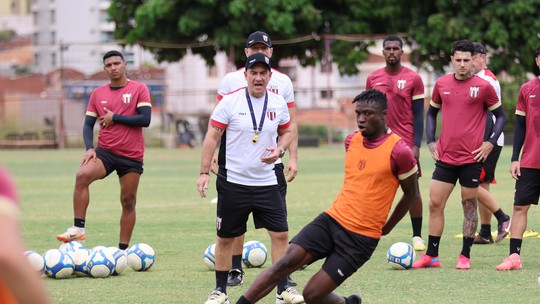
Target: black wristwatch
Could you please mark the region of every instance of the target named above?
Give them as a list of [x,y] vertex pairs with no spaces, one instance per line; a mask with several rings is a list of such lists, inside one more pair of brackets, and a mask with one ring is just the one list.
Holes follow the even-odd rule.
[[285,154],[286,150],[283,148],[279,146],[278,147],[280,150],[280,156],[278,157],[282,158]]

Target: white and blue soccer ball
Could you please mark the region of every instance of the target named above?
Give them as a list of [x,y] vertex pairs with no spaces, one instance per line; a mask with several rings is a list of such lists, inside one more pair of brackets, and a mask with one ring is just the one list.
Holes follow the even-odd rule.
[[43,274],[45,269],[45,262],[43,258],[40,254],[35,251],[33,251],[29,250],[24,253],[31,267],[35,272]]
[[49,249],[44,253],[43,258],[45,262],[45,274],[52,278],[61,279],[70,277],[73,273],[74,269],[73,259],[67,254],[62,253],[59,249]]
[[268,252],[266,246],[262,243],[256,240],[252,240],[245,243],[243,247],[242,256],[242,260],[246,267],[262,267],[266,261],[268,256]]
[[106,250],[99,250],[101,251],[96,251],[89,256],[87,263],[87,269],[88,273],[91,277],[98,278],[106,278],[110,276],[114,272],[115,268],[115,261],[113,256]]
[[75,275],[80,277],[89,276],[87,268],[87,264],[89,256],[91,251],[89,249],[85,248],[80,248],[80,249],[73,251],[68,251],[68,255],[70,255],[71,256],[74,263],[74,273]]
[[59,248],[59,250],[63,253],[67,253],[71,251],[75,251],[84,247],[81,242],[75,241],[71,241],[67,243],[63,243]]
[[394,269],[401,270],[409,269],[412,265],[415,260],[416,254],[414,248],[409,244],[405,242],[397,242],[390,247],[387,252],[387,261]]
[[129,248],[127,255],[127,263],[133,270],[138,271],[145,271],[149,269],[153,266],[155,262],[156,256],[154,249],[149,245],[144,243],[138,243]]
[[206,266],[211,270],[215,270],[215,251],[216,243],[209,245],[206,249],[203,254],[203,261]]
[[100,245],[98,246],[96,246],[91,249],[91,254],[95,253],[93,252],[101,251],[107,248],[107,247]]
[[106,250],[111,254],[115,261],[115,270],[113,271],[113,275],[118,275],[122,273],[127,267],[127,254],[125,251],[120,249],[116,247],[108,247]]

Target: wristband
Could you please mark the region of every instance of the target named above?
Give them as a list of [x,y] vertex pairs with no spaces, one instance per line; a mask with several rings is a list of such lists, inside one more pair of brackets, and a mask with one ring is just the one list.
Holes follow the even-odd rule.
[[209,175],[209,173],[207,172],[200,172],[200,175]]

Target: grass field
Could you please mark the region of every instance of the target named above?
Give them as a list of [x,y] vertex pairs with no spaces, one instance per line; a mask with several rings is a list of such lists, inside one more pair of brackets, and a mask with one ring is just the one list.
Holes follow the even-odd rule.
[[[202,261],[202,253],[208,245],[215,242],[215,205],[209,202],[216,195],[213,176],[208,198],[202,200],[198,195],[195,184],[199,171],[200,149],[186,150],[147,149],[144,172],[139,189],[137,222],[131,244],[142,242],[150,244],[157,252],[157,262],[150,271],[139,273],[128,269],[120,276],[106,279],[74,278],[62,280],[45,279],[54,303],[203,303],[214,286],[214,273],[206,269]],[[410,241],[411,227],[408,216],[387,236],[382,238],[371,260],[336,291],[340,294],[360,293],[365,303],[538,303],[540,292],[537,282],[537,275],[540,268],[540,239],[533,237],[524,239],[522,258],[524,269],[519,271],[497,272],[494,267],[508,255],[508,238],[500,244],[472,247],[472,270],[460,271],[454,269],[461,246],[461,240],[453,235],[460,233],[463,219],[458,186],[450,198],[446,208],[446,226],[441,242],[441,267],[437,269],[394,271],[385,263],[386,251],[396,241]],[[28,248],[42,253],[60,245],[54,236],[72,225],[72,195],[75,173],[83,153],[81,149],[63,151],[45,150],[0,151],[0,162],[11,171],[17,182],[22,202],[24,234]],[[342,183],[344,150],[341,144],[329,147],[300,149],[299,176],[289,187],[288,201],[290,230],[291,236],[331,204]],[[120,213],[118,180],[115,175],[91,185],[91,202],[87,218],[87,246],[117,246]],[[505,211],[511,213],[514,183],[508,172],[511,147],[504,147],[497,172],[498,183],[491,190]],[[434,163],[423,149],[421,162],[424,175],[420,182],[424,206],[423,237],[428,238],[428,188]],[[227,289],[230,299],[233,304],[261,269],[247,269],[243,286]],[[313,273],[319,269],[321,261],[292,275],[301,289]],[[251,222],[245,240],[258,239],[269,246],[269,237],[264,230],[254,230]],[[540,230],[539,208],[533,207],[529,213],[529,229]],[[273,303],[275,295],[271,294],[260,303]]]

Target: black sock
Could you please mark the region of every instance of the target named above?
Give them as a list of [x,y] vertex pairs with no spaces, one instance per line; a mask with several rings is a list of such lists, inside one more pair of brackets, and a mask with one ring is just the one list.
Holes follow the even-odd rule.
[[463,242],[461,254],[464,256],[468,258],[470,258],[470,251],[474,241],[474,237],[463,237]]
[[216,289],[219,288],[220,288],[221,292],[226,293],[227,282],[228,276],[229,271],[217,271],[216,269],[215,273],[216,281]]
[[494,213],[493,213],[495,217],[496,217],[499,224],[503,222],[508,220],[509,218],[509,216],[503,212],[502,208],[500,208]]
[[422,217],[418,217],[416,218],[411,218],[411,222],[413,231],[413,237],[416,236],[421,237],[422,225]]
[[344,296],[345,302],[345,304],[361,304],[361,298],[357,295],[350,295],[350,296],[346,298]]
[[233,255],[232,258],[232,269],[240,269],[238,270],[242,271],[242,256],[241,254],[239,255]]
[[121,250],[126,250],[129,246],[129,244],[121,243],[119,243],[118,248]]
[[252,304],[251,302],[247,300],[244,296],[241,296],[236,303],[237,304]]
[[491,225],[489,224],[481,224],[481,228],[479,234],[480,236],[488,238],[491,234]]
[[74,218],[74,225],[75,227],[84,228],[85,226],[85,219]]
[[523,239],[519,239],[511,238],[510,241],[510,254],[516,253],[519,255],[521,250],[522,240]]
[[287,276],[286,276],[278,282],[277,287],[277,294],[279,295],[286,289],[288,281]]
[[434,257],[438,256],[438,252],[440,243],[441,236],[435,236],[429,235],[428,238],[428,247],[426,253],[428,255]]

